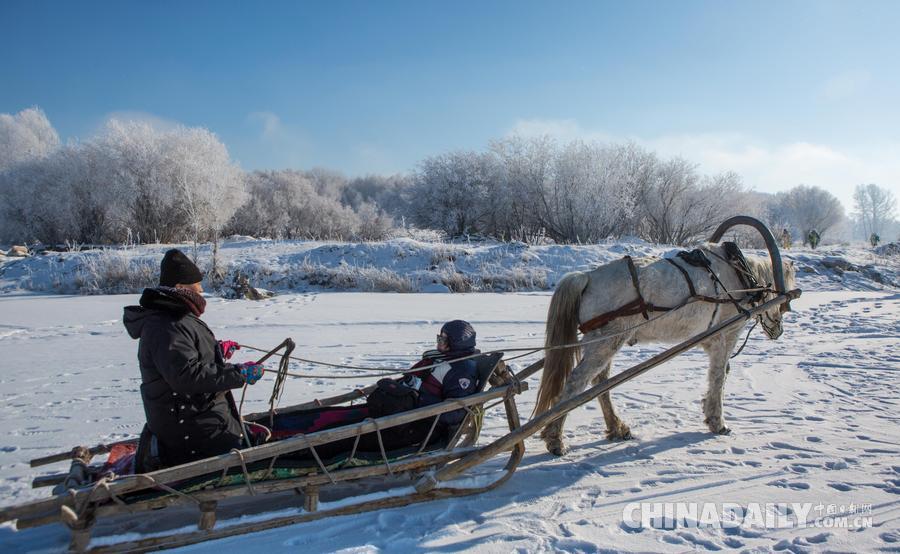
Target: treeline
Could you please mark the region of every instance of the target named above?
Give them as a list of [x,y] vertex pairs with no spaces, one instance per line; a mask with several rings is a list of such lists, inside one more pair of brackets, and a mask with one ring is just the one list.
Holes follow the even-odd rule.
[[486,152],[456,152],[425,159],[413,179],[410,213],[416,225],[442,230],[451,235],[477,233],[501,239],[531,241],[544,236],[556,242],[592,242],[609,237],[632,235],[657,243],[681,244],[703,237],[724,217],[745,211],[745,188],[736,174],[703,175],[688,161],[678,158],[665,160],[634,144],[604,145],[578,142],[561,145],[547,138],[530,139],[510,138],[494,142]]
[[838,227],[845,217],[840,201],[822,188],[801,186],[775,196],[751,192],[735,173],[703,174],[689,161],[679,158],[664,159],[635,144],[558,143],[548,138],[509,138],[493,142],[485,151],[457,151],[426,158],[410,175],[348,177],[322,169],[244,172],[231,160],[224,144],[206,129],[181,127],[159,128],[140,122],[112,121],[94,138],[64,145],[42,111],[33,108],[14,115],[0,114],[0,242],[107,243],[206,241],[230,233],[280,239],[381,240],[410,226],[441,231],[447,236],[473,235],[529,242],[588,242],[629,235],[657,243],[686,244],[707,237],[717,224],[733,214],[751,214],[766,220],[776,232],[786,228],[800,240],[813,228],[823,235]]
[[0,186],[0,240],[57,244],[67,242],[98,244],[133,242],[173,242],[214,239],[222,233],[237,233],[276,238],[375,240],[387,237],[394,228],[393,218],[378,207],[379,202],[402,211],[401,190],[407,188],[406,177],[369,176],[350,180],[337,173],[322,170],[243,172],[230,158],[226,148],[215,135],[205,129],[180,127],[161,129],[142,122],[110,121],[96,138],[61,146],[55,131],[41,110],[30,109],[14,116],[4,115],[0,119]]

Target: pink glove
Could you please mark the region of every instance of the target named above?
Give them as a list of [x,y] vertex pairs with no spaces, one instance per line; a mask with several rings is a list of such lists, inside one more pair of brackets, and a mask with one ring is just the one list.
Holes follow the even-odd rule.
[[237,342],[229,340],[218,341],[223,353],[225,361],[231,358],[235,351],[240,350],[240,346]]
[[252,385],[256,383],[264,374],[264,369],[263,365],[256,362],[246,362],[239,365],[241,374],[244,376],[247,384]]

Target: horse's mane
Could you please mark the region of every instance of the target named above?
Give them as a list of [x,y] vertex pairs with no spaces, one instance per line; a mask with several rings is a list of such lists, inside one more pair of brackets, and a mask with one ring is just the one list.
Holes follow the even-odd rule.
[[[749,254],[744,254],[746,261],[751,272],[761,286],[769,286],[774,288],[775,280],[773,268],[770,258]],[[795,270],[792,263],[783,263],[783,270],[786,288],[790,289],[794,287],[795,279]],[[721,256],[724,256],[724,248],[717,244],[707,243],[705,248]]]

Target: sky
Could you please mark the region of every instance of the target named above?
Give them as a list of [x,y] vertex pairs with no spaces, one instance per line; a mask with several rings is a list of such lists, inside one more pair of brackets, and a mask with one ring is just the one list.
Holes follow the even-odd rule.
[[426,157],[454,150],[484,150],[492,140],[511,135],[550,135],[561,141],[637,142],[665,157],[681,156],[697,164],[703,173],[736,170],[755,191],[774,192],[802,184],[825,187],[851,208],[853,187],[874,181],[900,197],[900,84],[900,2],[844,1],[678,1],[582,2],[484,1],[181,2],[167,1],[69,2],[2,0],[0,10],[0,113],[14,113],[34,105],[42,108],[65,141],[91,137],[113,116],[205,127],[216,133],[245,170],[327,167],[352,175],[411,171]]

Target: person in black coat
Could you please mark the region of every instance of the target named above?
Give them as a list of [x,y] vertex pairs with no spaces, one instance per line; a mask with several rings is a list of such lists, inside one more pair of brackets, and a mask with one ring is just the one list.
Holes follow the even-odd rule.
[[145,289],[137,305],[124,308],[123,322],[130,336],[139,340],[138,357],[142,380],[140,389],[147,422],[141,437],[136,470],[140,472],[176,465],[242,448],[243,428],[231,391],[246,384],[254,384],[263,374],[262,366],[253,362],[232,364],[225,361],[233,351],[234,342],[224,351],[209,328],[200,318],[207,303],[202,295],[202,272],[182,253],[175,249],[168,251],[162,261],[159,287]]

